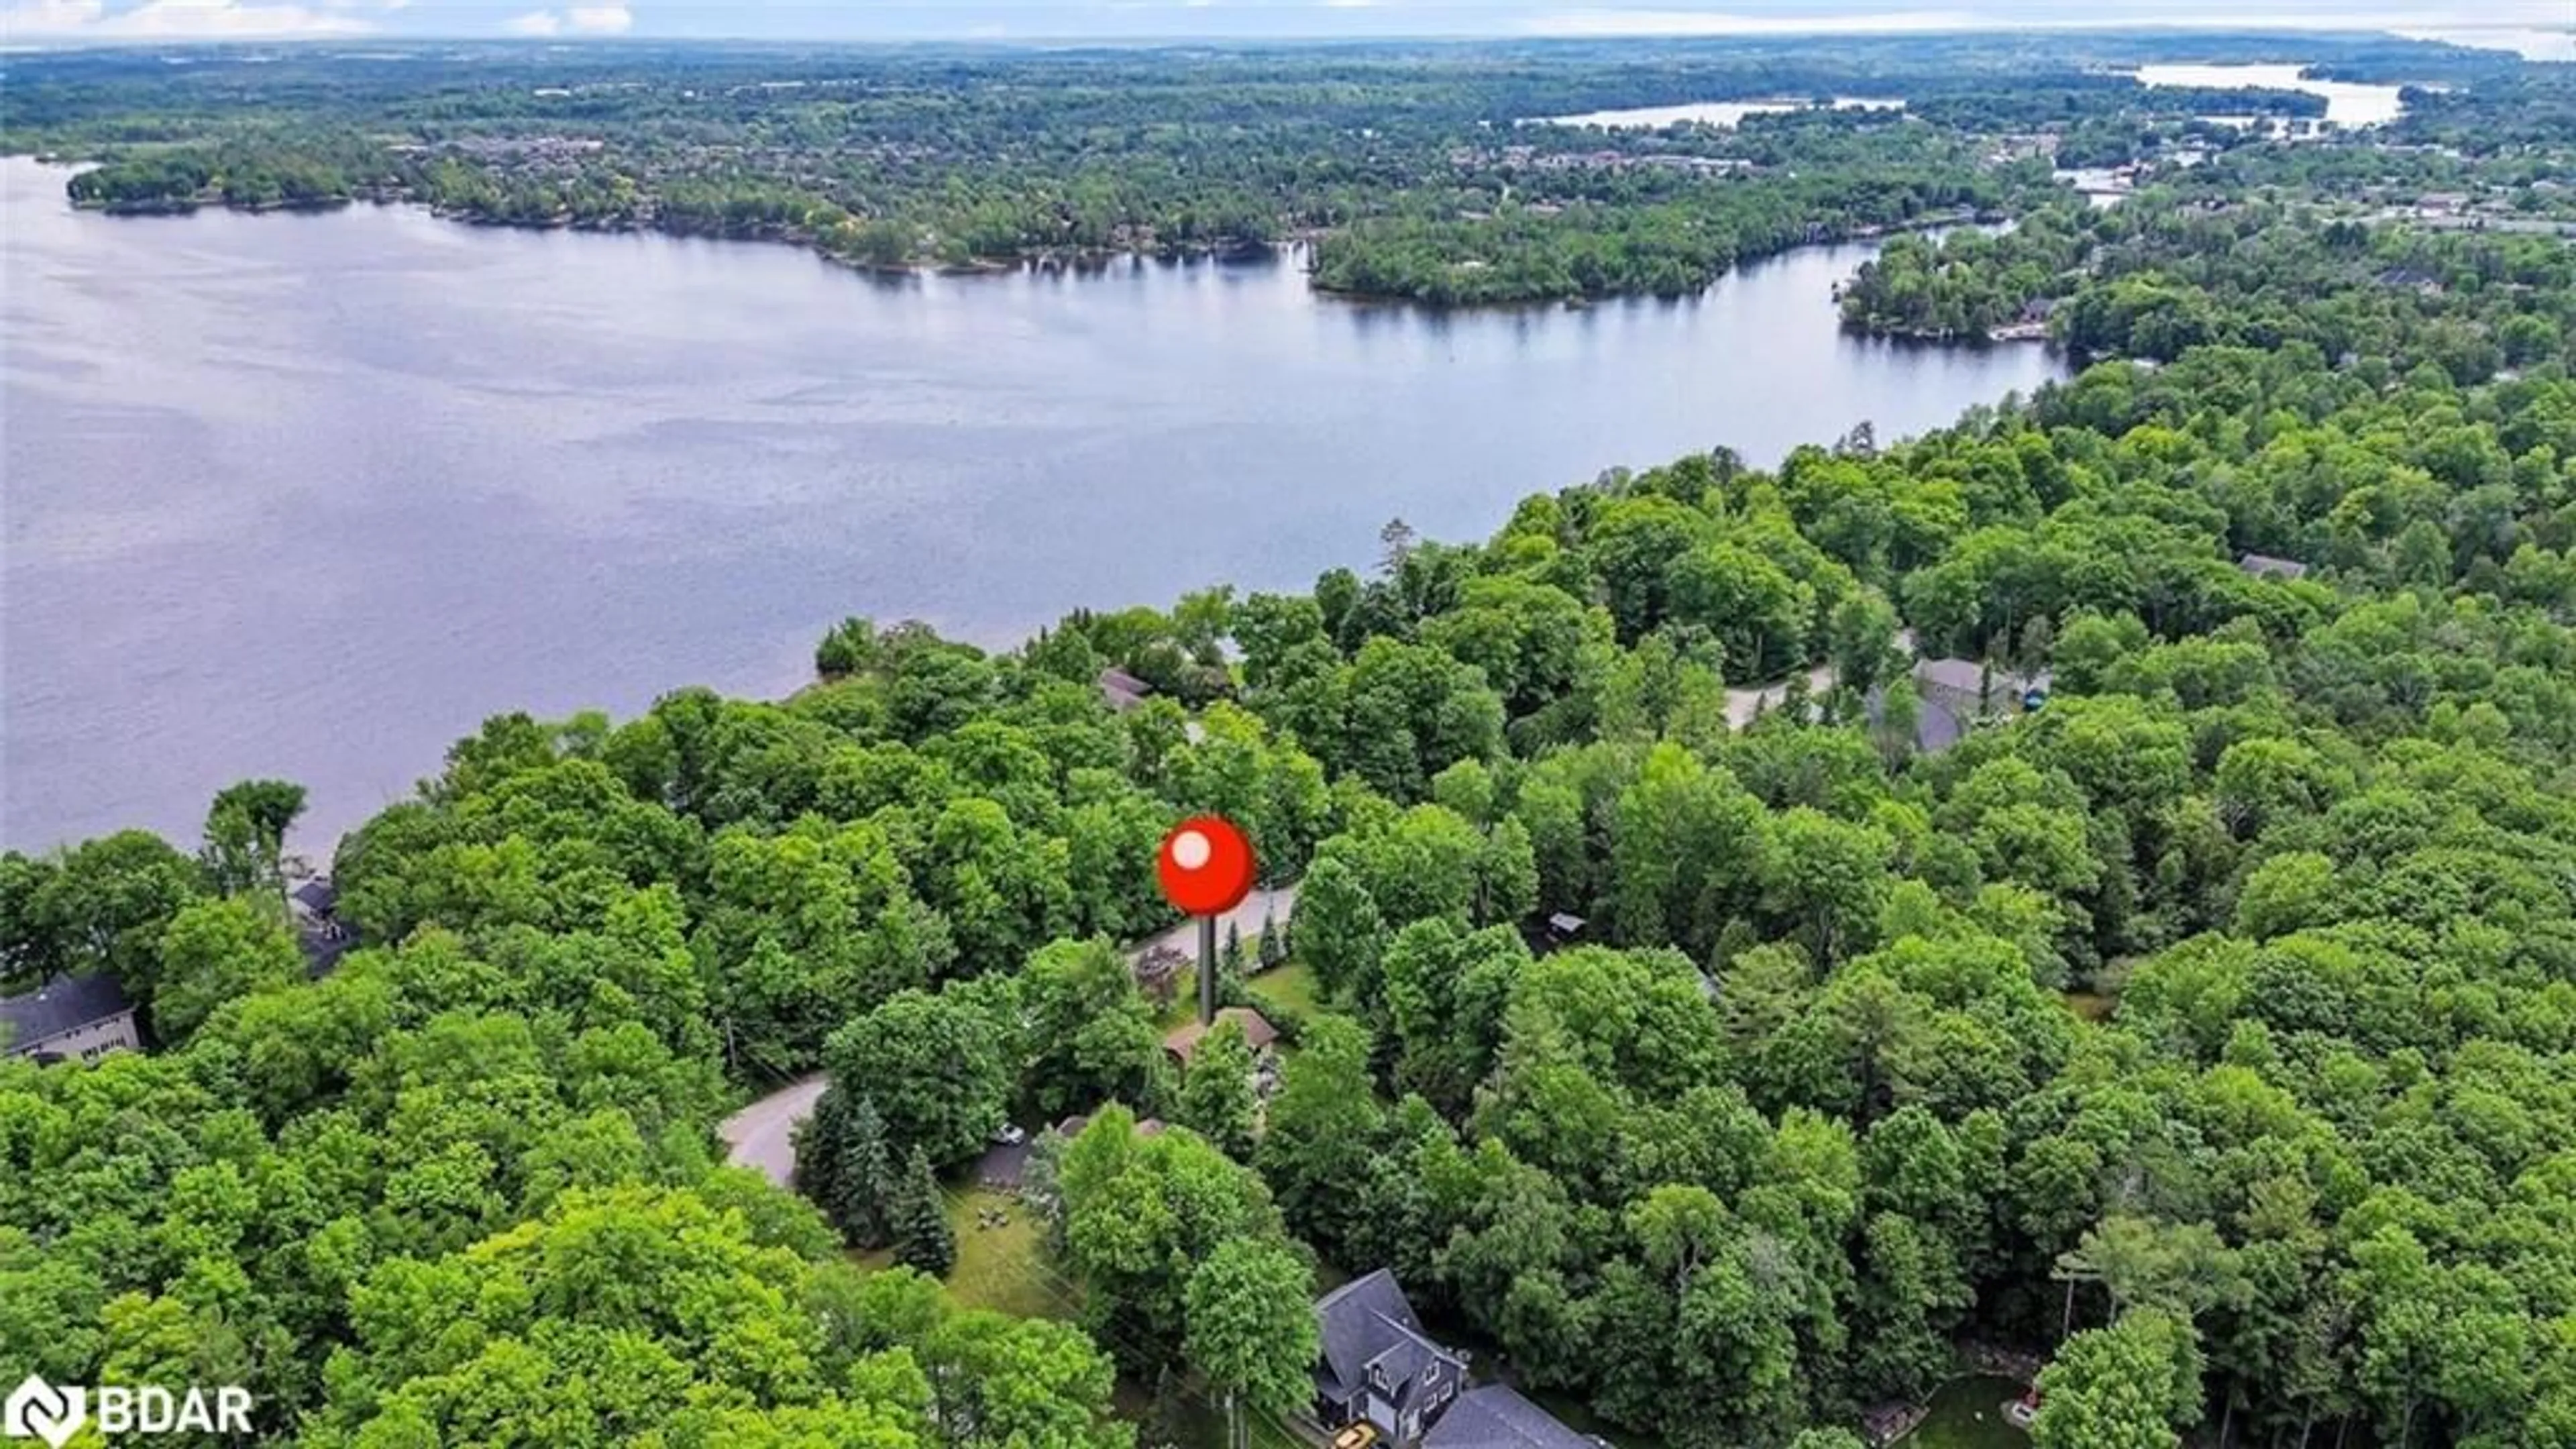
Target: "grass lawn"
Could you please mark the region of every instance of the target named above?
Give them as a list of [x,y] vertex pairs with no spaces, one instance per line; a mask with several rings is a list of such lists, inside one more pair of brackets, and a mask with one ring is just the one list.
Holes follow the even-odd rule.
[[1952,1381],[1936,1393],[1931,1401],[1929,1416],[1912,1433],[1897,1442],[1895,1449],[2028,1449],[2029,1436],[2005,1422],[2000,1409],[2007,1400],[2019,1397],[2024,1386],[2009,1379],[1979,1376]]
[[2116,1006],[2116,998],[2092,992],[2070,991],[2063,994],[2063,999],[2070,1010],[2080,1017],[2096,1023],[2107,1021]]
[[1308,964],[1300,961],[1285,964],[1252,977],[1247,983],[1249,991],[1256,997],[1272,1001],[1303,1016],[1330,1009],[1321,999],[1312,969]]
[[[948,1218],[957,1244],[957,1260],[945,1283],[952,1295],[964,1307],[995,1310],[1020,1317],[1040,1317],[1065,1321],[1077,1319],[1080,1305],[1059,1267],[1047,1258],[1036,1213],[1013,1197],[979,1187],[947,1191]],[[998,1210],[1010,1216],[1006,1227],[980,1227],[978,1213]],[[893,1262],[890,1249],[863,1254],[859,1261],[874,1269]]]

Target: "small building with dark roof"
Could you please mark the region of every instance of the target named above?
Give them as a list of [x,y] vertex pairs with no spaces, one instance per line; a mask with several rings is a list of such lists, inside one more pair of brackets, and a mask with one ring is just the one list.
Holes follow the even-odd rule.
[[1410,1449],[1458,1395],[1467,1373],[1465,1358],[1430,1338],[1391,1272],[1383,1268],[1334,1289],[1316,1302],[1320,1350],[1314,1370],[1316,1418],[1330,1431],[1367,1421],[1396,1449]]
[[134,1008],[115,978],[104,971],[85,976],[55,978],[29,993],[0,999],[0,1055],[34,1057],[40,1061],[71,1060],[91,1061],[111,1050],[140,1048],[140,1039],[134,1024]]
[[[1243,1007],[1226,1007],[1216,1012],[1216,1023],[1234,1022],[1256,1055],[1265,1051],[1277,1040],[1278,1032],[1259,1012]],[[1189,1064],[1203,1038],[1212,1027],[1193,1020],[1167,1034],[1163,1048],[1184,1067]]]
[[2253,577],[2286,580],[2302,579],[2308,571],[2307,565],[2298,561],[2248,552],[2239,558],[2238,565],[2240,570]]
[[1113,711],[1122,713],[1135,708],[1153,694],[1152,686],[1121,669],[1113,666],[1102,669],[1096,681],[1104,700]]
[[1487,1384],[1464,1393],[1439,1419],[1426,1436],[1422,1449],[1601,1449],[1594,1440],[1570,1428],[1506,1384]]

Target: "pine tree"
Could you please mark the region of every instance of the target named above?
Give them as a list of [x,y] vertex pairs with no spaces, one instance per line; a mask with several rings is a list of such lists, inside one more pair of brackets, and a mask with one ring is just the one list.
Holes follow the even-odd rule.
[[821,1093],[810,1116],[795,1126],[791,1134],[793,1156],[792,1179],[795,1189],[838,1222],[840,1196],[839,1179],[843,1159],[842,1144],[846,1135],[850,1104],[836,1084]]
[[1274,909],[1265,912],[1257,949],[1257,956],[1265,971],[1280,965],[1285,961],[1285,941]]
[[894,1183],[883,1121],[870,1098],[861,1096],[847,1114],[835,1176],[835,1196],[828,1209],[850,1243],[863,1248],[879,1247],[888,1239],[887,1202]]
[[897,1261],[934,1277],[946,1275],[955,1264],[956,1244],[928,1158],[922,1149],[916,1147],[886,1209]]
[[1222,955],[1223,966],[1238,977],[1242,976],[1245,960],[1239,927],[1234,921],[1228,921]]

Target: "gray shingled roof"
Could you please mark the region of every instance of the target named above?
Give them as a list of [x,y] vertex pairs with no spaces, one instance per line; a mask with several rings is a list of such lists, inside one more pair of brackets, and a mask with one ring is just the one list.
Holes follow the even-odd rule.
[[1097,684],[1109,706],[1115,711],[1123,712],[1136,706],[1153,693],[1150,685],[1121,669],[1112,666],[1103,669],[1097,677]]
[[2305,564],[2295,560],[2253,553],[2241,555],[2238,566],[2243,572],[2260,577],[2274,577],[2293,580],[2303,578],[2308,570]]
[[0,999],[0,1038],[5,1038],[8,1049],[30,1046],[40,1041],[131,1010],[131,1004],[114,977],[103,972],[81,977],[56,978],[33,992]]
[[1343,1285],[1316,1302],[1324,1367],[1343,1392],[1356,1388],[1364,1381],[1368,1367],[1383,1360],[1391,1384],[1407,1386],[1424,1361],[1434,1354],[1452,1356],[1424,1333],[1419,1319],[1390,1271],[1383,1268]]
[[1495,1384],[1475,1388],[1462,1395],[1438,1420],[1424,1440],[1424,1449],[1601,1449],[1595,1441],[1571,1429],[1507,1385]]

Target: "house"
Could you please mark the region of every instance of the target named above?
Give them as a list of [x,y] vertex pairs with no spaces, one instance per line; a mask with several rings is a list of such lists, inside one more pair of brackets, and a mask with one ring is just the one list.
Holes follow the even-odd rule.
[[[1080,1135],[1090,1121],[1090,1114],[1074,1114],[1054,1125],[1053,1129],[1059,1137],[1069,1141]],[[1136,1120],[1135,1129],[1137,1135],[1145,1137],[1156,1136],[1166,1130],[1166,1125],[1158,1118],[1147,1117]]]
[[1366,1421],[1396,1449],[1411,1449],[1457,1396],[1467,1372],[1465,1358],[1431,1339],[1390,1271],[1381,1269],[1340,1286],[1316,1302],[1321,1352],[1314,1369],[1316,1418],[1330,1431]]
[[1489,1384],[1467,1391],[1442,1415],[1424,1440],[1423,1449],[1601,1449],[1597,1441],[1568,1427],[1507,1385]]
[[1919,697],[1930,715],[1932,706],[1961,722],[1982,718],[2007,716],[2037,707],[2045,698],[2053,678],[2047,670],[2029,676],[1969,659],[1948,658],[1919,660],[1913,668]]
[[[1230,1021],[1236,1024],[1257,1057],[1268,1049],[1278,1038],[1277,1030],[1258,1012],[1245,1007],[1227,1007],[1216,1012],[1216,1022],[1222,1023]],[[1163,1041],[1164,1048],[1184,1069],[1188,1066],[1200,1042],[1211,1027],[1193,1020],[1169,1033]]]
[[2238,560],[2238,568],[2253,577],[2286,580],[2302,579],[2308,571],[2306,564],[2292,560],[2252,553],[2247,553]]
[[325,928],[335,927],[336,889],[328,877],[318,876],[304,880],[288,893],[290,905],[299,923]]
[[288,892],[288,901],[309,978],[318,979],[330,973],[355,944],[355,935],[336,915],[336,889],[328,876],[317,876],[302,881]]
[[1135,708],[1154,692],[1150,685],[1121,669],[1113,666],[1102,669],[1096,681],[1106,703],[1113,711],[1122,713]]
[[1570,944],[1579,939],[1586,929],[1588,924],[1584,918],[1564,912],[1550,914],[1546,922],[1550,938],[1560,944]]
[[86,976],[57,978],[26,994],[0,999],[0,1055],[33,1057],[40,1062],[76,1059],[88,1062],[111,1050],[140,1048],[132,1004],[115,978],[103,972]]

